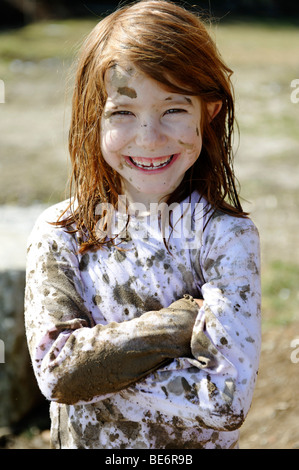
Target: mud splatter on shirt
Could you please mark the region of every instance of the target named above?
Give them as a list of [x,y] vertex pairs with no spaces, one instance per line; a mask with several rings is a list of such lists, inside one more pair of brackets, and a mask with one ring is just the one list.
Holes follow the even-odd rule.
[[[36,378],[43,394],[50,400],[52,446],[58,448],[108,448],[151,449],[233,448],[238,446],[239,429],[249,410],[257,374],[260,350],[260,281],[259,236],[251,219],[241,219],[218,213],[214,215],[203,232],[200,228],[195,231],[195,242],[191,247],[185,236],[170,238],[171,253],[167,251],[159,229],[148,225],[145,218],[132,217],[128,228],[129,236],[122,241],[123,252],[112,246],[84,255],[78,255],[78,234],[51,225],[47,222],[56,220],[67,205],[67,200],[46,210],[37,221],[28,242],[27,277],[25,303],[25,320],[28,343]],[[193,298],[204,298],[203,308],[199,308]],[[201,213],[194,216],[201,218],[198,228],[205,224]],[[136,235],[147,232],[146,238]],[[199,197],[193,193],[194,202]]]

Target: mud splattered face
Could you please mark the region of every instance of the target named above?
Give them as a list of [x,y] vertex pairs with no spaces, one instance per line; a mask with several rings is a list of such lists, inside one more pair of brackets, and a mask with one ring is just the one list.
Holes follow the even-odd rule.
[[131,66],[125,69],[117,66],[108,71],[105,78],[108,97],[104,110],[101,122],[101,147],[103,156],[107,163],[121,175],[125,194],[134,202],[156,202],[162,197],[174,191],[180,183],[185,173],[197,159],[201,151],[202,145],[202,138],[200,132],[201,108],[200,100],[196,97],[169,92],[158,83]]

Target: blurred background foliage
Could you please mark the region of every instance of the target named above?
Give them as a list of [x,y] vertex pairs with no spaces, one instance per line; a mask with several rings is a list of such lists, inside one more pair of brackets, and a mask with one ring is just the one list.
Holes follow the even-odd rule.
[[[114,0],[91,1],[87,0],[1,0],[1,18],[0,23],[5,27],[8,25],[22,25],[28,22],[52,18],[79,17],[93,15],[100,15],[108,13],[115,9],[120,4],[122,5],[131,2],[124,0],[120,1]],[[188,0],[182,1],[178,0],[177,3],[192,6],[206,11],[213,15],[224,17],[240,16],[266,18],[276,18],[280,19],[283,17],[294,20],[294,16],[299,15],[299,3],[292,0]]]

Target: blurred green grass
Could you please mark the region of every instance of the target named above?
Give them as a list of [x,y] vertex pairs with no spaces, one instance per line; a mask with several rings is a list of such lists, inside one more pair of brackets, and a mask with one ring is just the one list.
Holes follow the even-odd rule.
[[16,30],[4,31],[0,33],[0,53],[1,61],[6,63],[12,60],[17,59],[25,61],[39,61],[55,57],[62,60],[71,58],[81,44],[84,38],[96,23],[94,19],[89,19],[77,20],[69,19],[67,20],[55,20],[55,22],[45,21],[38,23],[32,23]]
[[282,260],[276,260],[271,262],[263,274],[262,282],[263,292],[263,324],[264,328],[269,328],[275,326],[279,326],[291,324],[294,320],[298,319],[298,314],[299,292],[298,288],[299,270],[299,264],[287,263]]
[[[298,319],[299,283],[299,213],[298,161],[299,147],[299,104],[293,104],[290,99],[292,79],[299,78],[299,28],[291,25],[276,23],[244,23],[236,22],[211,25],[211,32],[224,59],[234,71],[232,79],[235,86],[237,119],[239,123],[241,138],[236,160],[236,174],[240,180],[245,209],[249,210],[261,233],[262,253],[263,327],[267,328],[284,325]],[[29,25],[19,29],[0,33],[0,77],[6,82],[7,98],[5,105],[7,128],[3,120],[2,147],[0,182],[1,190],[0,203],[30,204],[36,202],[54,203],[65,196],[64,190],[68,172],[67,155],[67,116],[63,135],[56,136],[62,128],[61,115],[69,112],[70,97],[66,83],[72,82],[71,65],[84,38],[99,19],[92,19],[45,22]]]

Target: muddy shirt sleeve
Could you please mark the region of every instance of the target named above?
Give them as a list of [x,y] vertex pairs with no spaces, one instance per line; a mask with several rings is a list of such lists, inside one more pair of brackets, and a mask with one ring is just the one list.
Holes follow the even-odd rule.
[[218,430],[235,430],[241,426],[250,408],[258,370],[261,337],[260,326],[260,259],[259,236],[254,224],[248,219],[240,219],[218,214],[209,224],[204,233],[202,246],[194,263],[195,274],[202,281],[201,290],[204,300],[203,306],[199,311],[193,331],[191,342],[192,359],[176,359],[164,368],[156,371],[134,386],[139,403],[143,400],[153,409],[167,416],[169,420],[179,417],[187,425],[197,425]]
[[25,320],[29,349],[38,383],[43,393],[48,399],[68,404],[92,402],[126,387],[172,359],[184,355],[191,356],[190,341],[193,327],[199,308],[192,298],[187,296],[175,302],[168,308],[147,312],[135,319],[121,323],[112,322],[105,325],[99,324],[95,325],[93,319],[84,302],[83,290],[76,252],[78,248],[72,235],[54,227],[47,226],[44,221],[38,222],[29,239],[25,303]]

